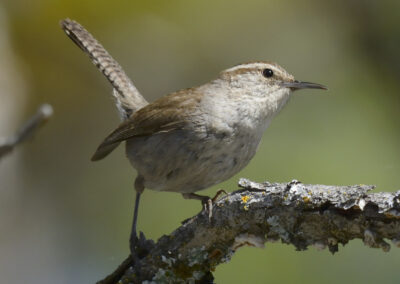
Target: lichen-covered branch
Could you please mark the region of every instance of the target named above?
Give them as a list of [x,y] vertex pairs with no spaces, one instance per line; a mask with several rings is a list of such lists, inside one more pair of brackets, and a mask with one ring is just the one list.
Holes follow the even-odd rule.
[[397,247],[400,243],[400,206],[399,201],[400,191],[392,193],[367,193],[373,186],[362,185],[346,186],[307,185],[296,181],[288,183],[256,183],[241,178],[239,184],[241,189],[222,198],[214,205],[211,221],[205,211],[185,221],[183,225],[169,235],[161,237],[156,244],[142,239],[143,249],[140,264],[126,262],[123,276],[118,277],[122,283],[141,283],[146,280],[150,283],[210,283],[212,276],[211,272],[218,264],[229,261],[237,249],[243,246],[263,247],[265,242],[281,242],[294,245],[297,250],[304,250],[311,245],[320,249],[327,248],[333,253],[338,251],[338,244],[345,244],[355,238],[362,239],[367,246],[388,251],[391,247],[385,240],[390,240]]
[[30,118],[25,123],[19,130],[15,135],[6,138],[0,139],[0,159],[13,150],[15,146],[23,142],[29,138],[35,133],[37,129],[45,123],[53,113],[53,110],[51,106],[47,104],[42,104],[39,108],[35,114]]

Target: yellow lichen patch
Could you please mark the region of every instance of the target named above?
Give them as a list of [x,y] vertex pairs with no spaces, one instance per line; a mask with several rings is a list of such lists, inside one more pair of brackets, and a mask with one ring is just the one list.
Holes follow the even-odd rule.
[[245,195],[241,197],[241,199],[243,203],[247,203],[248,201],[251,197],[246,195]]
[[303,200],[306,204],[307,203],[310,201],[310,198],[306,196],[303,196]]

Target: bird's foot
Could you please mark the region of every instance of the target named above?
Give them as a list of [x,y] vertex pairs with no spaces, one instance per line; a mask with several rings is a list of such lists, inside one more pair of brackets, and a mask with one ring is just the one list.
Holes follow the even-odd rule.
[[136,232],[132,232],[130,238],[129,242],[130,248],[130,255],[133,265],[135,265],[135,266],[139,263],[139,259],[140,259],[137,252],[139,245],[138,247],[139,242],[139,238],[137,237]]
[[218,199],[222,194],[228,195],[226,194],[228,194],[225,190],[221,189],[217,191],[217,192],[213,198],[207,197],[209,196],[204,196],[193,193],[186,193],[182,194],[185,199],[194,199],[199,200],[202,202],[203,210],[204,212],[208,213],[208,217],[210,221],[212,217],[213,205]]
[[211,199],[214,204],[218,199],[220,196],[224,194],[224,195],[228,195],[228,193],[223,189],[219,189],[221,190],[218,190],[214,197]]
[[205,197],[202,201],[203,206],[203,210],[208,213],[209,220],[211,220],[212,216],[213,205],[217,202],[218,198],[223,194],[228,195],[228,194],[225,190],[221,189],[217,191],[217,192],[213,198]]
[[146,239],[144,234],[141,231],[138,238],[135,233],[135,235],[131,235],[130,242],[130,247],[131,259],[133,263],[133,265],[137,266],[140,265],[140,260],[147,256],[149,252],[153,249],[155,245],[154,241],[150,239],[148,240]]

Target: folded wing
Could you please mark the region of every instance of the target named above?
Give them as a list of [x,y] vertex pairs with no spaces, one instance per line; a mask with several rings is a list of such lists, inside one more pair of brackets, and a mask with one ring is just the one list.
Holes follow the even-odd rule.
[[183,129],[187,126],[188,121],[185,117],[187,113],[193,114],[191,108],[195,108],[197,104],[201,102],[198,94],[189,95],[183,90],[163,97],[151,104],[146,106],[135,113],[126,121],[124,122],[115,130],[111,134],[107,136],[97,149],[91,160],[96,161],[105,157],[110,153],[123,141],[137,137],[149,136],[160,133],[173,131]]

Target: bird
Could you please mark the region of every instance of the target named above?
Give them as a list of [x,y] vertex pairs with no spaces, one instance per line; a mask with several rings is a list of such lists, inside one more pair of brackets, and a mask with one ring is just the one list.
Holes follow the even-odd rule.
[[244,168],[256,154],[263,135],[272,120],[288,102],[294,91],[305,89],[327,89],[324,85],[297,80],[282,67],[276,63],[264,61],[257,61],[236,65],[221,72],[211,81],[195,87],[180,90],[166,95],[149,104],[137,90],[118,64],[109,64],[115,62],[112,58],[98,42],[81,26],[77,22],[66,19],[61,24],[64,30],[89,56],[114,86],[114,94],[123,122],[102,141],[92,157],[92,161],[101,160],[107,156],[123,142],[128,160],[137,173],[134,185],[136,197],[130,240],[131,256],[135,255],[138,241],[136,227],[140,197],[145,189],[164,192],[174,192],[182,194],[185,199],[200,199],[211,216],[213,199],[196,193],[227,180]]

